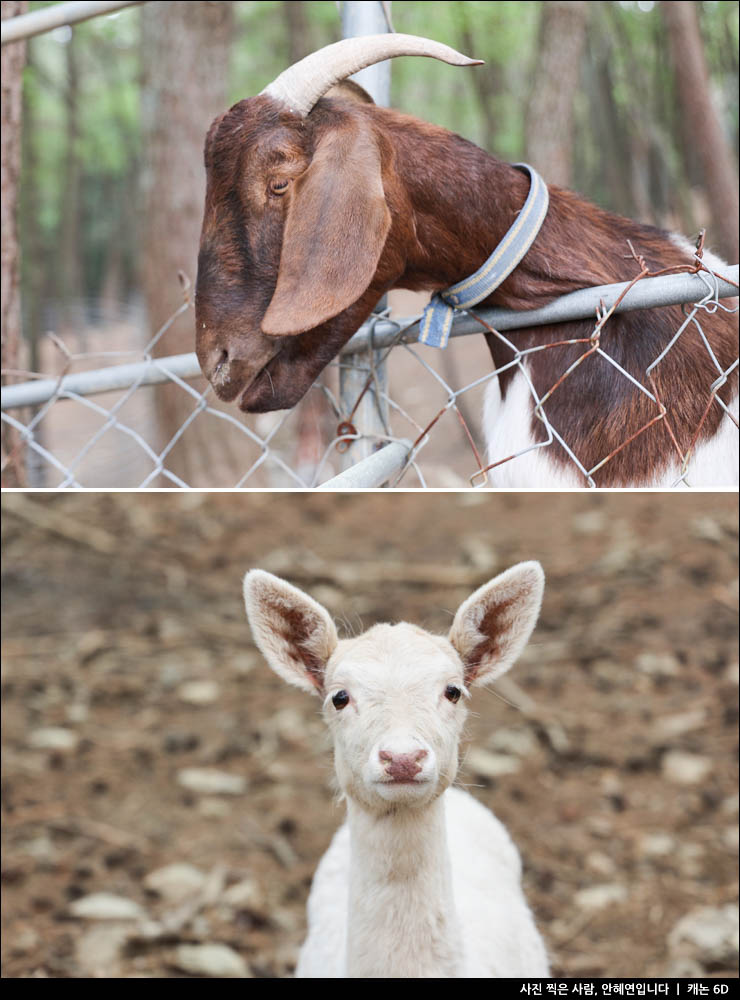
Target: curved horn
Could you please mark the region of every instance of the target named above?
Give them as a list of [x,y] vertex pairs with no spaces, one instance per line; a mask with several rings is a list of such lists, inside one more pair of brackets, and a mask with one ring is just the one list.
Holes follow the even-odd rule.
[[316,103],[334,84],[371,65],[396,56],[409,55],[432,57],[453,65],[464,66],[479,65],[482,61],[468,58],[447,45],[417,36],[389,33],[348,38],[324,47],[301,60],[284,71],[260,93],[273,97],[286,105],[293,112],[303,117],[307,116]]

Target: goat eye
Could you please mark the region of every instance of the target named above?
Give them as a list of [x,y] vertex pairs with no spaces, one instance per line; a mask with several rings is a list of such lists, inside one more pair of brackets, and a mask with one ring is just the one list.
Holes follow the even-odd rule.
[[282,181],[274,181],[269,184],[269,189],[272,194],[279,195],[283,194],[287,190],[289,183],[287,179]]
[[460,698],[462,693],[460,688],[459,688],[454,685],[448,685],[445,690],[445,697],[453,703],[457,703]]
[[350,696],[346,690],[341,690],[332,696],[332,702],[336,709],[339,710],[343,709],[350,702]]

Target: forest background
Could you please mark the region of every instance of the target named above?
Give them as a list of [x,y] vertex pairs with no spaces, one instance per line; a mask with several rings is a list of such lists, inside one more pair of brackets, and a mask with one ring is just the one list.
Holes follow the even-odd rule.
[[[329,2],[171,2],[146,4],[3,47],[3,369],[42,370],[46,331],[53,331],[78,351],[102,347],[85,332],[110,328],[110,349],[121,348],[115,324],[132,320],[147,333],[157,329],[181,303],[178,270],[194,281],[204,188],[202,142],[211,119],[235,101],[257,93],[289,63],[341,37],[340,4]],[[703,3],[651,2],[397,2],[390,5],[394,30],[436,38],[486,62],[473,72],[452,71],[426,59],[395,59],[392,71],[392,105],[454,130],[504,159],[531,161],[549,181],[574,188],[609,210],[693,236],[706,226],[709,246],[737,262],[738,3],[723,0]],[[186,315],[159,341],[159,354],[193,350],[192,316]],[[157,405],[161,422],[178,427],[177,400],[162,393]],[[2,18],[48,5],[40,3],[2,2]]]

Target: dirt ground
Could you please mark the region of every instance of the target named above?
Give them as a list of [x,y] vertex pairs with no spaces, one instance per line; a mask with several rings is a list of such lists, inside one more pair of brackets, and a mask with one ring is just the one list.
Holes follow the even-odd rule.
[[[523,856],[525,888],[559,976],[737,975],[736,945],[691,943],[678,921],[731,914],[737,899],[737,497],[731,494],[99,494],[3,496],[2,688],[3,708],[2,975],[7,978],[184,978],[197,975],[290,977],[305,928],[304,908],[312,873],[344,811],[330,790],[331,764],[316,701],[274,677],[252,644],[241,601],[242,573],[255,565],[286,576],[328,607],[349,630],[403,617],[443,632],[460,602],[477,586],[518,560],[538,558],[548,575],[545,604],[532,642],[511,674],[473,700],[461,780],[506,823]],[[222,972],[201,970],[184,944],[225,944]]]

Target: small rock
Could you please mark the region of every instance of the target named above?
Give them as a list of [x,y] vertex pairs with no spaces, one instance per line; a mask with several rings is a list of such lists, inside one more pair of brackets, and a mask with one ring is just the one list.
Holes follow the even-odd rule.
[[171,902],[180,902],[201,890],[206,882],[207,876],[194,866],[187,863],[173,863],[149,873],[144,879],[144,884],[146,888],[156,893],[164,899]]
[[727,815],[736,815],[740,808],[740,796],[736,793],[735,795],[729,796],[722,801],[721,808],[722,812]]
[[740,847],[740,831],[737,826],[727,826],[723,832],[722,839],[725,846],[733,852],[736,853]]
[[655,734],[659,741],[673,739],[686,733],[702,727],[706,720],[706,714],[702,708],[688,712],[659,718],[655,724]]
[[206,705],[214,703],[220,696],[221,691],[219,685],[213,681],[203,680],[197,680],[184,683],[179,686],[177,693],[180,700],[189,704],[196,705]]
[[596,837],[606,839],[613,837],[614,833],[614,824],[609,818],[602,816],[592,816],[587,818],[587,825],[590,832]]
[[638,849],[641,855],[645,857],[661,857],[672,854],[676,850],[677,844],[675,839],[667,833],[655,833],[643,836],[639,842]]
[[291,740],[301,740],[308,734],[306,720],[304,715],[291,708],[283,708],[271,715],[270,719],[266,720],[262,728],[267,733],[277,735],[281,738]]
[[228,888],[222,895],[222,901],[228,906],[235,908],[246,908],[258,910],[264,905],[264,897],[257,884],[253,879],[244,879]]
[[494,778],[509,774],[515,773],[519,770],[520,764],[516,758],[507,754],[493,753],[477,747],[471,747],[465,759],[465,766],[470,770],[481,777]]
[[676,853],[676,857],[681,874],[688,878],[696,879],[702,872],[705,853],[704,849],[700,844],[686,843],[681,843]]
[[687,785],[701,783],[712,770],[712,763],[710,759],[682,751],[670,751],[663,756],[661,764],[662,771],[666,779],[674,783]]
[[724,533],[721,524],[714,519],[708,516],[704,516],[695,519],[691,524],[693,535],[698,539],[722,544],[725,540]]
[[666,968],[666,976],[670,978],[683,978],[694,979],[703,978],[706,974],[706,970],[699,963],[692,959],[687,957],[676,957],[671,960]]
[[89,716],[89,709],[87,705],[83,703],[76,703],[69,705],[66,709],[66,715],[69,722],[77,724],[86,722]]
[[740,665],[736,662],[727,666],[723,674],[723,677],[726,682],[736,685],[740,684]]
[[82,897],[70,904],[69,910],[73,916],[91,920],[137,920],[145,918],[146,914],[142,907],[134,901],[108,892],[99,892]]
[[224,818],[230,816],[232,811],[231,804],[221,799],[213,797],[204,797],[198,801],[197,808],[199,814],[207,818]]
[[215,769],[203,768],[187,768],[177,773],[177,781],[180,786],[198,794],[217,795],[242,795],[246,789],[246,781],[243,776],[232,774]]
[[607,855],[601,852],[595,851],[587,855],[585,860],[586,868],[598,875],[605,877],[612,877],[616,874],[617,866],[613,860]]
[[493,573],[499,564],[499,560],[496,551],[484,535],[468,535],[459,540],[459,547],[465,557],[470,564],[483,572]]
[[77,941],[75,948],[76,959],[81,968],[89,977],[102,978],[117,978],[121,970],[119,964],[122,950],[132,933],[131,923],[111,923],[97,925],[84,932]]
[[345,599],[344,595],[339,588],[333,586],[328,584],[322,584],[312,588],[312,594],[317,601],[326,607],[333,611],[338,611],[343,608]]
[[738,931],[739,913],[737,904],[728,904],[721,907],[701,907],[691,911],[678,922],[670,933],[668,939],[669,951],[673,954],[689,958],[704,964],[712,963],[734,968],[737,962],[739,945],[739,935]]
[[40,936],[36,930],[30,926],[23,926],[11,937],[11,950],[14,955],[24,955],[29,953],[35,949],[39,944],[41,940]]
[[243,958],[231,948],[225,945],[208,943],[199,945],[180,945],[176,950],[175,962],[181,970],[191,974],[217,978],[251,978],[248,968]]
[[24,851],[38,861],[44,863],[55,862],[60,852],[51,839],[47,834],[41,834],[24,844]]
[[574,903],[584,909],[596,910],[612,904],[620,903],[626,900],[628,896],[628,892],[625,886],[615,883],[594,886],[578,891],[574,897]]
[[538,742],[531,730],[527,728],[503,728],[496,731],[489,741],[491,749],[506,754],[523,757],[533,753],[538,749]]
[[45,727],[34,730],[29,736],[29,745],[36,749],[50,750],[64,752],[73,750],[77,747],[79,739],[77,734],[71,730],[60,727]]
[[680,670],[680,665],[678,659],[671,653],[656,653],[646,652],[639,655],[635,663],[636,668],[647,675],[655,677],[672,677],[677,675]]
[[572,518],[571,523],[573,531],[578,534],[589,535],[598,534],[604,531],[606,524],[606,516],[602,511],[596,510],[583,512]]

